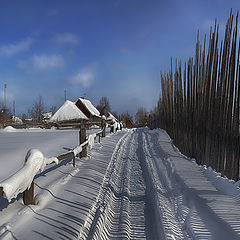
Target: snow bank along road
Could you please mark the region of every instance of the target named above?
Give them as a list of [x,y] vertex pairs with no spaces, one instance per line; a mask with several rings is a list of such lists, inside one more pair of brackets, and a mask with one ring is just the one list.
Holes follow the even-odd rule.
[[240,211],[239,190],[236,189],[234,196],[228,195],[219,190],[218,177],[214,178],[205,168],[197,166],[195,162],[184,157],[173,145],[167,134],[161,130],[152,131],[146,129],[140,129],[119,131],[115,134],[109,134],[100,144],[96,144],[92,150],[88,152],[88,157],[79,159],[75,168],[67,161],[63,164],[48,167],[44,172],[38,175],[35,181],[36,185],[36,206],[23,206],[20,199],[11,203],[6,207],[0,205],[0,239],[240,239]]

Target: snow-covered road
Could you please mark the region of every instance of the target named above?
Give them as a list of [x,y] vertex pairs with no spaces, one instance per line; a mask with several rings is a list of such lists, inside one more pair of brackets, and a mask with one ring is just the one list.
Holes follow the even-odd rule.
[[198,166],[194,161],[183,156],[173,144],[168,135],[162,130],[151,131],[144,127],[144,129],[124,130],[103,138],[101,144],[97,143],[89,152],[86,158],[78,159],[76,168],[67,160],[58,165],[49,165],[45,171],[37,176],[35,180],[36,190],[36,206],[23,206],[21,198],[9,204],[0,200],[0,239],[221,239],[240,239],[240,192],[236,184],[203,167]]

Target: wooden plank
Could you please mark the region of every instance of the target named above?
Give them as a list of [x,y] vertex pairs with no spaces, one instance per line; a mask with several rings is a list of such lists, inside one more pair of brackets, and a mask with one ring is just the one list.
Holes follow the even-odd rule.
[[24,191],[23,196],[23,200],[25,205],[33,205],[34,203],[34,182],[32,182],[31,185],[32,186],[28,189]]
[[72,151],[70,152],[69,152],[62,154],[57,157],[59,161],[63,160],[67,158],[73,157],[73,155],[74,155]]
[[73,157],[73,167],[76,167],[76,162],[74,154]]
[[105,137],[106,135],[106,127],[104,125],[102,132],[102,137]]
[[97,136],[101,136],[103,132],[103,130],[99,132],[95,135]]

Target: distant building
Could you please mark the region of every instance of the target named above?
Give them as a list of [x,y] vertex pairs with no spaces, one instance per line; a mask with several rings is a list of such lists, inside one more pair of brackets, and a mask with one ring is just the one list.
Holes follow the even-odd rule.
[[71,125],[71,123],[81,123],[82,120],[88,120],[88,119],[78,107],[72,102],[68,100],[56,111],[56,113],[50,118],[49,122],[62,124],[60,123],[66,123]]
[[116,122],[120,122],[118,120],[112,113],[108,112],[107,117],[107,119],[106,119],[108,123],[112,124],[110,123],[114,121]]
[[52,116],[53,115],[52,112],[48,112],[46,113],[42,113],[42,120],[45,122],[49,120],[50,120],[50,119]]
[[76,102],[76,106],[80,109],[89,120],[89,121],[93,122],[97,122],[101,121],[101,118],[100,113],[93,105],[90,100],[85,99],[83,98],[79,98]]

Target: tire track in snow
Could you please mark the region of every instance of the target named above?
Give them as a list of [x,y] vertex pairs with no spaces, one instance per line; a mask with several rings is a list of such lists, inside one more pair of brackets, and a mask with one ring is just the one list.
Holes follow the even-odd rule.
[[96,212],[94,224],[92,226],[88,239],[146,239],[145,222],[144,209],[145,211],[145,187],[141,167],[139,163],[137,153],[138,141],[137,134],[130,130],[128,134],[122,141],[114,155],[111,162],[103,189],[101,204]]
[[[156,157],[152,157],[152,170],[156,176],[154,183],[158,181],[158,200],[161,204],[160,210],[163,218],[163,225],[165,229],[165,234],[167,239],[211,239],[212,235],[208,230],[208,227],[201,218],[199,212],[197,212],[193,194],[176,172],[182,168],[180,165],[176,168],[173,159],[176,158],[185,158],[183,163],[189,162],[178,150],[172,143],[171,140],[166,133],[162,134],[159,132],[145,132],[146,140],[146,144],[149,148],[151,155]],[[194,172],[190,172],[191,181],[194,181]],[[167,148],[167,152],[164,148],[165,145]],[[204,186],[203,182],[199,183]]]
[[159,201],[159,209],[164,229],[165,235],[167,239],[228,239],[240,239],[239,235],[240,229],[239,218],[239,207],[233,199],[217,190],[213,185],[204,175],[200,168],[195,163],[183,156],[173,144],[168,135],[163,130],[148,131],[144,130],[143,133],[146,146],[146,158],[148,165],[148,169],[153,179],[158,198],[155,200]]
[[[152,190],[154,198],[153,203],[158,219],[155,220],[159,222],[159,228],[162,228],[162,237],[165,239],[188,239],[188,235],[186,232],[184,233],[182,226],[184,219],[180,220],[177,216],[179,215],[177,208],[178,202],[182,200],[182,196],[178,193],[178,188],[175,188],[174,184],[168,176],[169,171],[163,163],[166,156],[165,152],[160,151],[159,143],[153,138],[153,134],[149,134],[147,130],[141,129],[138,131],[142,132],[143,149],[148,172],[149,172],[151,184],[153,189]],[[189,210],[186,207],[184,216],[185,218]]]
[[158,203],[158,201],[156,201],[156,192],[154,188],[153,179],[149,171],[148,172],[148,167],[146,151],[147,150],[144,145],[143,140],[143,135],[141,131],[138,131],[138,147],[137,151],[138,157],[143,173],[144,180],[146,185],[146,198],[145,202],[146,206],[145,208],[146,228],[146,232],[148,239],[154,240],[157,239],[165,239],[163,226],[162,225],[161,216],[159,215],[159,211],[155,210],[159,208]]

